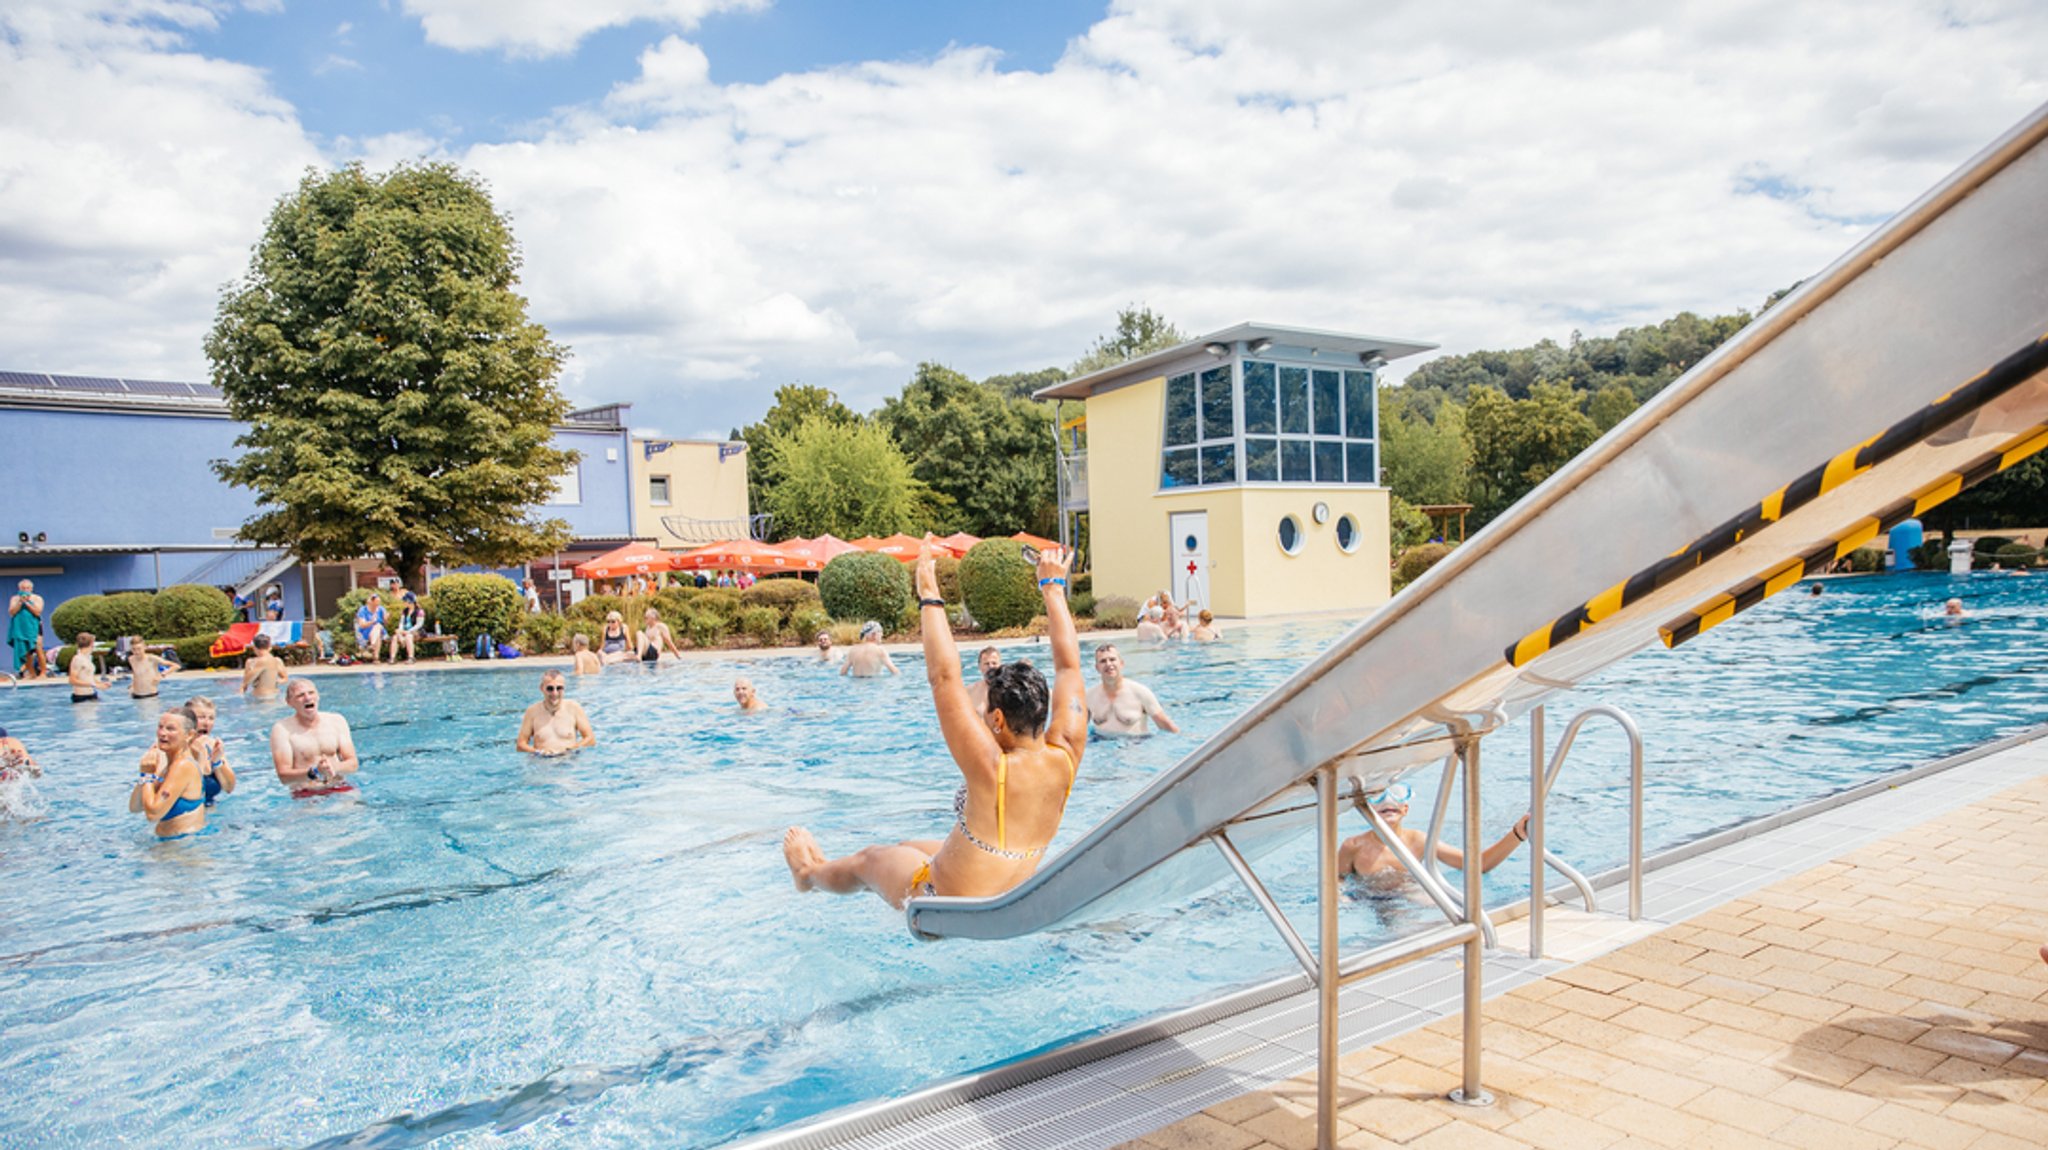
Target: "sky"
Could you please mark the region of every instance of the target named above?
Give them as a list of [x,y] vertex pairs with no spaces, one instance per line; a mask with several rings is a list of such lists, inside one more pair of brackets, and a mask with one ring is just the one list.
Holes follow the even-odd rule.
[[203,344],[224,287],[243,275],[268,213],[309,169],[444,160],[482,177],[521,245],[528,312],[571,352],[559,384],[574,404],[632,403],[635,428],[668,436],[718,436],[761,417],[783,383],[824,385],[860,411],[877,407],[928,360],[979,377],[1072,363],[1134,303],[1150,307],[1194,335],[1250,320],[1427,341],[1457,352],[1600,334],[1678,313],[1754,310],[1770,293],[1818,271],[2048,97],[2048,5],[2034,0],[1865,0],[1856,4],[1681,0],[1668,3],[1361,0],[950,0],[361,0],[5,0],[0,23],[0,369],[205,380]]

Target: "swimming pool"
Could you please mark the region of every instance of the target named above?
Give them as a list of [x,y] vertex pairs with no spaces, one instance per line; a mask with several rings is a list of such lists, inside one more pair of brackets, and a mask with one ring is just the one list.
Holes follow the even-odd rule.
[[[899,836],[943,834],[955,772],[937,746],[919,660],[893,680],[851,682],[798,658],[619,670],[571,686],[599,727],[601,746],[568,760],[531,760],[510,749],[519,713],[538,693],[533,667],[322,678],[323,707],[349,716],[364,763],[359,796],[293,802],[269,776],[263,737],[283,706],[222,700],[220,728],[246,780],[201,837],[159,844],[123,801],[156,704],[67,705],[60,690],[5,692],[0,718],[46,765],[44,818],[0,827],[0,1108],[0,1144],[79,1146],[171,1138],[189,1145],[713,1145],[1186,1004],[1291,969],[1291,959],[1246,896],[1232,887],[1139,916],[1009,943],[916,943],[878,899],[795,894],[778,850],[785,824],[810,825],[828,853]],[[1646,652],[1553,706],[1554,716],[1598,700],[1629,708],[1648,740],[1650,846],[1666,845],[2048,720],[2048,576],[1836,579],[1820,598],[1789,592],[1677,652]],[[1152,685],[1189,734],[1090,746],[1060,842],[1068,842],[1330,642],[1341,622],[1240,629],[1219,645],[1126,650],[1129,675]],[[1553,848],[1589,872],[1620,861],[1625,838],[1620,737],[1590,726],[1553,799]],[[1526,736],[1519,723],[1488,742],[1487,831],[1497,835],[1524,805]],[[1356,893],[1347,948],[1433,919],[1410,899]],[[1281,903],[1309,923],[1314,868],[1307,841],[1260,864]],[[744,668],[772,711],[739,717],[728,690]],[[1527,877],[1518,859],[1488,877],[1491,902],[1515,898]],[[1959,625],[1939,619],[1939,601],[1954,593],[1972,610]],[[198,688],[178,681],[164,691],[172,705]]]

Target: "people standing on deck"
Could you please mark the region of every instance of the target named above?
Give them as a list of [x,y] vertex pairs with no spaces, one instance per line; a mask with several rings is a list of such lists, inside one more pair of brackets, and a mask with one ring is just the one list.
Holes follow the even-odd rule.
[[1086,692],[1086,706],[1097,733],[1105,735],[1138,736],[1149,734],[1148,720],[1167,733],[1179,733],[1179,728],[1164,710],[1151,690],[1142,684],[1124,677],[1122,655],[1113,644],[1103,643],[1096,649],[1094,659],[1100,682]]
[[572,665],[575,674],[579,676],[601,674],[605,661],[590,649],[590,640],[588,636],[579,632],[571,637]]
[[258,633],[252,640],[253,654],[246,659],[238,692],[260,701],[266,701],[277,697],[280,687],[289,677],[285,664],[273,651],[273,639],[267,634]]
[[131,698],[140,700],[158,697],[161,679],[165,672],[183,669],[181,664],[161,657],[149,650],[141,636],[131,636],[128,640],[128,660],[131,671],[129,690]]
[[71,701],[75,704],[97,701],[99,688],[112,686],[111,681],[98,676],[93,656],[96,641],[95,636],[88,632],[80,632],[75,637],[76,651],[67,667],[67,679],[70,687]]
[[551,668],[543,673],[541,680],[541,700],[529,706],[523,715],[515,743],[516,750],[550,757],[596,745],[594,730],[586,713],[579,703],[566,697],[566,678],[561,670]]
[[977,655],[977,668],[980,678],[969,687],[970,701],[975,706],[977,713],[986,711],[988,695],[988,677],[991,671],[1002,666],[1002,655],[999,649],[992,646],[981,648]]
[[349,725],[343,715],[320,712],[318,688],[310,678],[293,678],[285,690],[285,698],[293,713],[274,725],[269,738],[274,768],[279,779],[297,797],[343,792],[354,789],[348,777],[357,771],[359,764]]
[[192,756],[201,770],[204,804],[211,808],[219,795],[233,792],[237,784],[237,777],[228,762],[224,742],[213,731],[217,715],[216,706],[209,697],[195,695],[180,708],[192,721],[195,735],[192,745]]
[[861,626],[860,642],[848,652],[840,673],[857,677],[875,677],[901,674],[881,642],[883,633],[879,622],[870,619]]
[[639,660],[646,663],[656,663],[665,651],[680,659],[683,655],[669,626],[661,617],[656,608],[650,606],[643,612],[643,626],[636,640],[635,649]]
[[532,578],[524,579],[522,588],[526,610],[530,614],[540,614],[542,610],[541,597],[536,583]]
[[[1356,874],[1362,876],[1401,872],[1402,865],[1398,857],[1375,833],[1369,831],[1343,841],[1338,851],[1337,866],[1339,874]],[[1397,783],[1369,800],[1371,807],[1400,839],[1410,852],[1419,859],[1427,847],[1427,837],[1422,831],[1402,826],[1412,792],[1407,783]],[[1490,871],[1513,854],[1520,844],[1527,841],[1530,816],[1525,813],[1502,838],[1484,849],[1481,858],[1481,873]],[[1436,848],[1436,859],[1447,866],[1462,869],[1465,857],[1461,848],[1439,841]],[[1353,800],[1363,811],[1366,800]]]
[[944,840],[912,840],[869,847],[837,859],[827,859],[809,830],[791,826],[784,838],[785,860],[797,890],[850,894],[869,890],[899,909],[912,896],[986,897],[1008,890],[1033,873],[1060,824],[1086,744],[1087,730],[1077,633],[1065,599],[1070,560],[1056,546],[1040,554],[1037,564],[1054,670],[1051,686],[1035,668],[1021,661],[998,668],[990,679],[988,708],[976,713],[969,699],[937,582],[934,543],[928,536],[915,571],[926,666],[943,739],[964,779],[953,797],[954,823]]
[[189,716],[181,710],[168,710],[158,716],[155,744],[141,756],[138,781],[130,793],[129,811],[142,813],[154,823],[157,837],[167,838],[203,830],[206,821],[204,788],[200,769],[191,752],[196,732]]
[[8,642],[14,657],[17,676],[24,679],[40,678],[49,673],[43,658],[41,635],[44,607],[44,598],[34,593],[33,581],[23,578],[18,584],[16,593],[10,597],[8,611]]

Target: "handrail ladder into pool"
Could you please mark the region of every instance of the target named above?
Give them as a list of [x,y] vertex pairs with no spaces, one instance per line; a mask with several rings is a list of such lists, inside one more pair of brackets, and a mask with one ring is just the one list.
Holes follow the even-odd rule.
[[[1374,794],[1438,757],[1427,737],[1451,736],[1465,765],[1467,858],[1476,857],[1478,736],[1468,725],[1498,712],[1512,715],[1657,640],[1674,646],[1876,537],[1881,531],[2048,447],[2048,245],[2038,241],[2039,205],[2048,201],[2048,109],[2044,105],[1725,343],[1306,666],[1013,890],[987,899],[917,898],[905,909],[911,930],[925,937],[1007,938],[1185,897],[1232,876],[1232,861],[1201,845],[1220,828],[1248,861],[1304,831],[1304,790],[1311,790],[1321,849],[1320,1130],[1325,1146],[1335,1143],[1336,814],[1342,784]],[[1468,984],[1465,1094],[1478,1096],[1478,990]],[[1467,982],[1478,980],[1480,930],[1467,924]],[[1466,906],[1478,905],[1477,868],[1468,868]],[[1252,817],[1292,806],[1287,818]]]

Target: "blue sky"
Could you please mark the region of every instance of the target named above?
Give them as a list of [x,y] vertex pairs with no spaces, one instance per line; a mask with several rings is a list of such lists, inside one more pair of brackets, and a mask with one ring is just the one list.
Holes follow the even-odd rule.
[[825,385],[858,410],[874,410],[928,360],[980,377],[1073,362],[1128,304],[1144,303],[1194,334],[1252,320],[1440,343],[1446,351],[1509,347],[1698,312],[1742,310],[1821,268],[2048,96],[2048,7],[2035,0],[1871,0],[1856,6],[1725,0],[1434,3],[1429,0],[1144,0],[864,3],[796,0],[8,0],[0,9],[0,368],[198,380],[221,288],[242,273],[268,213],[309,168],[446,160],[484,179],[520,241],[529,314],[571,351],[560,385],[575,404],[630,403],[643,431],[715,436],[759,418],[783,383]]

